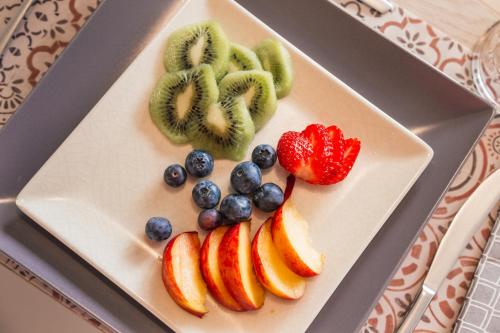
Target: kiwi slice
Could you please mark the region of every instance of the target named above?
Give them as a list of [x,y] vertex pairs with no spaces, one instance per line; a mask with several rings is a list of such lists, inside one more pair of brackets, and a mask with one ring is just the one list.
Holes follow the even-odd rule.
[[201,113],[211,104],[217,101],[219,92],[212,68],[208,64],[204,64],[193,69],[164,74],[158,82],[150,98],[149,107],[151,117],[156,126],[173,142],[179,144],[185,143],[189,141],[187,134],[190,123],[196,114]]
[[216,158],[224,158],[238,161],[244,158],[249,145],[255,134],[254,125],[244,101],[241,97],[229,97],[219,102],[210,105],[205,112],[197,113],[191,123],[189,131],[191,142],[194,148],[209,151]]
[[293,76],[292,65],[290,56],[287,50],[278,40],[272,39],[265,39],[256,46],[255,51],[262,65],[263,69],[272,73],[278,99],[287,96],[290,92],[292,86]]
[[213,21],[209,21],[187,26],[180,29],[171,34],[167,41],[164,59],[164,66],[168,72],[175,72],[181,70],[190,69],[201,64],[207,64],[211,65],[216,76],[219,80],[225,73],[229,55],[229,43],[224,32],[218,23]]
[[255,126],[257,132],[275,113],[277,106],[276,94],[271,73],[261,70],[251,70],[249,71],[240,71],[228,74],[223,78],[219,84],[220,96],[220,101],[230,97],[242,96]]
[[235,43],[231,43],[230,46],[229,59],[227,68],[227,72],[231,73],[236,71],[257,70],[262,70],[262,67],[258,58],[256,54],[250,49],[244,46]]

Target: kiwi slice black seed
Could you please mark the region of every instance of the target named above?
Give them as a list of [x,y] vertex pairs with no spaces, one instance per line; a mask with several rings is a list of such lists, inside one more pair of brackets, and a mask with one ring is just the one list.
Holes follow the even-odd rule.
[[252,70],[248,71],[240,71],[228,74],[223,78],[219,84],[220,96],[220,101],[230,97],[242,96],[254,123],[256,132],[262,128],[265,123],[274,115],[277,107],[277,101],[275,89],[273,82],[272,74],[266,71],[260,70]]
[[265,39],[255,47],[255,51],[262,65],[263,69],[272,73],[278,99],[287,96],[290,92],[293,80],[293,74],[291,58],[286,48],[276,39]]
[[171,34],[167,41],[164,58],[164,66],[169,73],[192,68],[202,64],[207,64],[211,65],[216,76],[219,80],[225,74],[229,55],[229,43],[225,34],[219,24],[213,21],[208,21],[183,27]]
[[262,70],[262,67],[258,58],[256,54],[250,49],[244,46],[235,43],[231,43],[230,46],[229,59],[227,68],[227,72],[230,73],[238,71],[255,70]]
[[196,114],[190,126],[189,134],[193,148],[207,150],[216,158],[224,158],[238,161],[244,158],[249,145],[255,135],[254,125],[243,99],[240,97],[235,98],[230,97],[211,105],[204,112]]
[[193,69],[164,74],[158,82],[151,96],[149,106],[150,114],[153,121],[160,130],[166,136],[173,142],[179,144],[185,143],[189,141],[187,134],[190,123],[196,114],[204,112],[209,105],[217,101],[219,92],[212,68],[208,65],[204,64]]

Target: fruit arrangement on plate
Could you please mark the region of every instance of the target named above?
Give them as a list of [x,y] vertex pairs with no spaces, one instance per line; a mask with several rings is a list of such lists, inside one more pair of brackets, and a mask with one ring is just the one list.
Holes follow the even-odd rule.
[[[228,41],[221,27],[215,22],[210,21],[183,27],[168,38],[164,60],[166,72],[159,80],[150,98],[150,112],[153,122],[168,139],[177,144],[191,143],[194,149],[187,155],[184,164],[172,164],[165,169],[163,176],[166,185],[181,188],[189,176],[198,179],[192,190],[192,200],[201,209],[197,220],[199,228],[208,233],[201,244],[197,231],[180,233],[170,240],[164,249],[162,273],[164,285],[174,301],[185,310],[199,317],[209,312],[206,306],[207,289],[216,301],[226,308],[235,311],[257,310],[264,305],[266,290],[278,297],[295,301],[304,295],[307,280],[321,273],[324,256],[314,248],[308,232],[308,222],[293,205],[291,197],[296,177],[310,184],[331,185],[346,179],[360,151],[360,141],[355,138],[345,139],[341,130],[337,126],[310,125],[300,132],[289,131],[281,135],[276,149],[268,144],[259,144],[252,151],[251,160],[238,163],[228,176],[233,192],[223,197],[219,186],[208,178],[215,167],[215,159],[222,158],[241,161],[244,157],[256,131],[261,130],[277,110],[277,100],[290,94],[293,79],[291,59],[285,47],[277,40],[267,38],[252,49]],[[146,224],[145,232],[152,241],[164,241],[171,236],[173,229],[169,220],[163,217],[151,217]],[[289,174],[284,192],[276,183],[263,183],[263,170],[274,167],[277,161]],[[252,239],[251,231],[253,207],[271,215],[258,229]]]

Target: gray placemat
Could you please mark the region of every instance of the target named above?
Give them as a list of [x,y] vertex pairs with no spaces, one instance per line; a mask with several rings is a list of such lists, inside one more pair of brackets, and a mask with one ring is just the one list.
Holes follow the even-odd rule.
[[500,214],[497,213],[497,219],[491,233],[490,237],[480,260],[464,304],[454,329],[454,333],[500,333]]

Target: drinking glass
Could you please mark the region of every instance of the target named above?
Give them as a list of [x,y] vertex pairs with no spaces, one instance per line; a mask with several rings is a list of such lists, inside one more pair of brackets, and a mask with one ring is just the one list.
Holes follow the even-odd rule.
[[498,106],[500,106],[500,21],[498,21],[486,31],[486,32],[478,41],[474,47],[473,52],[473,56],[471,64],[474,83],[479,94],[492,102]]

